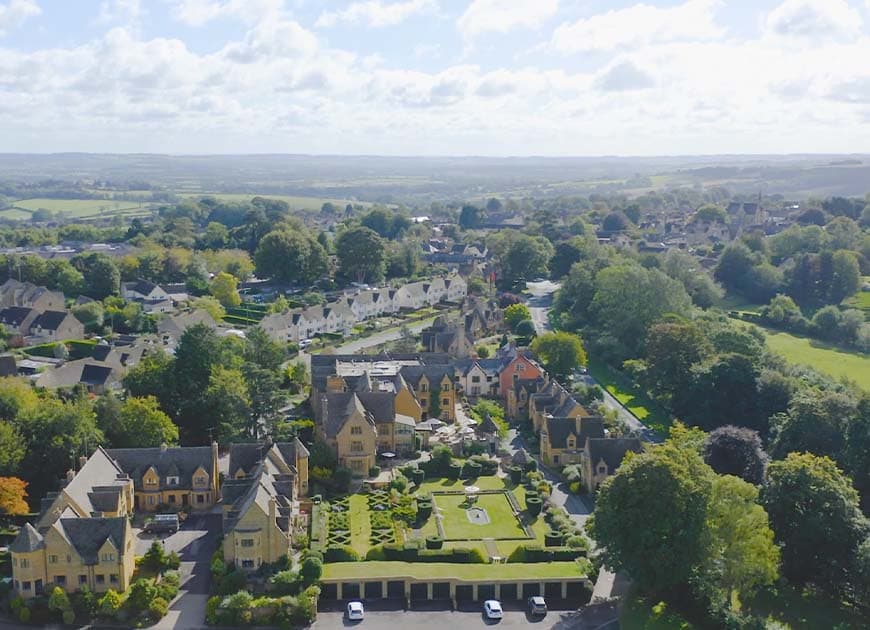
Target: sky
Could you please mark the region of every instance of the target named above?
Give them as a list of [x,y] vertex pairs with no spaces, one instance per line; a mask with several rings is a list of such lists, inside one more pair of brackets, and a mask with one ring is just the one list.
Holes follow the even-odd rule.
[[0,152],[239,153],[543,156],[841,153],[870,153],[870,0],[608,0],[0,0]]

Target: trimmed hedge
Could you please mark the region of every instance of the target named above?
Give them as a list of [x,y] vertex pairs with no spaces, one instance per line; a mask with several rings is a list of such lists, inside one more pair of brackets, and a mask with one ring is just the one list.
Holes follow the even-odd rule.
[[450,464],[447,477],[452,480],[456,480],[460,479],[461,474],[462,470],[462,466],[455,462]]
[[531,516],[538,516],[541,511],[543,503],[541,497],[530,497],[526,496],[526,508],[528,512]]
[[[486,559],[480,550],[458,547],[450,549],[436,548],[421,549],[419,544],[423,541],[411,541],[404,544],[395,543],[385,544],[379,549],[373,548],[367,553],[367,559],[378,559],[403,561],[463,563],[487,563]],[[428,547],[430,538],[434,539],[439,537],[428,537],[426,543]]]
[[425,473],[423,470],[415,468],[411,473],[409,478],[412,480],[414,484],[418,486],[422,484],[425,479]]
[[557,547],[562,546],[564,538],[562,532],[550,530],[545,533],[545,547]]
[[523,470],[518,466],[511,466],[509,470],[509,474],[511,481],[514,485],[518,485],[521,483]]
[[482,467],[480,464],[469,460],[465,464],[462,469],[461,476],[467,479],[475,479],[481,475]]
[[519,563],[526,562],[530,563],[560,561],[569,561],[586,556],[586,550],[582,549],[566,547],[550,547],[544,548],[538,543],[529,543],[520,545],[508,556],[508,562],[513,563]]
[[324,557],[324,562],[353,562],[360,561],[360,556],[358,552],[348,545],[331,545],[326,550]]

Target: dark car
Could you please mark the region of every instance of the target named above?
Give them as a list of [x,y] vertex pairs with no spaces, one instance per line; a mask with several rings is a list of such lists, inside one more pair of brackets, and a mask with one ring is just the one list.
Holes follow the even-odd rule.
[[545,616],[547,613],[547,608],[545,600],[542,596],[531,596],[528,601],[528,610],[530,615],[537,616]]
[[159,534],[164,533],[175,534],[179,529],[179,519],[177,514],[158,514],[145,524],[144,530],[146,533]]

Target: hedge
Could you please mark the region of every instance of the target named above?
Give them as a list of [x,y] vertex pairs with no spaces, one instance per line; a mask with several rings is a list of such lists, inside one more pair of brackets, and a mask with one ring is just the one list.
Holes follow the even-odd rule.
[[425,472],[422,470],[416,468],[411,472],[410,477],[414,484],[418,486],[422,484],[425,478]]
[[[389,543],[370,549],[367,555],[368,560],[378,559],[403,561],[463,563],[486,563],[487,560],[479,549],[473,549],[458,547],[450,549],[436,548],[421,549],[419,544],[423,541],[411,541],[404,544],[396,543]],[[439,539],[439,537],[429,536],[426,542],[427,548],[430,544],[429,539]]]
[[353,562],[360,561],[360,556],[358,552],[348,545],[331,545],[326,550],[324,557],[324,562]]
[[569,561],[586,556],[586,550],[584,549],[565,547],[550,547],[544,548],[538,543],[526,543],[528,544],[518,545],[508,558],[508,562],[513,563],[520,563],[525,562],[530,563],[560,561]]
[[526,508],[529,514],[533,516],[539,515],[541,511],[543,503],[540,497],[530,497],[526,496]]
[[260,323],[258,320],[230,315],[225,315],[223,319],[225,322],[245,326],[254,326]]
[[562,546],[564,538],[563,534],[559,531],[550,530],[545,533],[545,547],[555,547]]
[[467,461],[462,469],[461,476],[467,479],[473,479],[479,477],[481,474],[482,466],[478,463],[471,461]]
[[510,466],[509,473],[511,481],[514,485],[518,485],[521,483],[522,475],[522,469],[518,466]]

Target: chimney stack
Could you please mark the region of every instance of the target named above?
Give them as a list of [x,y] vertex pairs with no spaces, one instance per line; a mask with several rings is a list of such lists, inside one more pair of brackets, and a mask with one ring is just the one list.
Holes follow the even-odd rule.
[[76,473],[74,469],[73,470],[72,468],[67,471],[66,475],[66,479],[67,483],[71,482],[75,476]]
[[79,469],[83,468],[86,463],[88,459],[88,458],[84,456],[80,456],[79,459]]
[[161,453],[165,453],[168,448],[168,446],[164,441],[162,444],[161,442],[160,449]]

